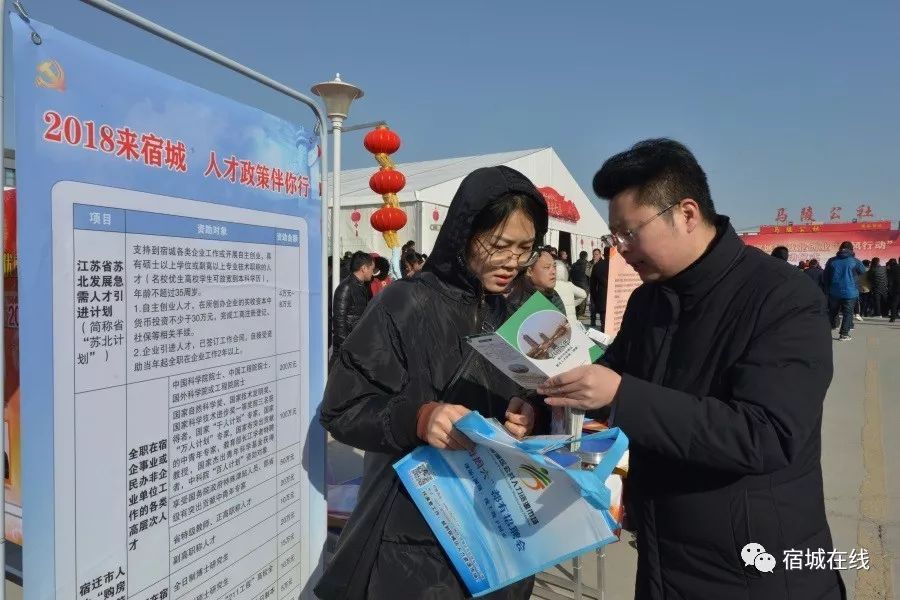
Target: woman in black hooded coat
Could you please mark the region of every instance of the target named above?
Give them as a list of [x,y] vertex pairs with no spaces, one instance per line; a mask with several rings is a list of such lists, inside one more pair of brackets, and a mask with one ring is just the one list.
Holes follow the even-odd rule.
[[[323,600],[353,599],[454,599],[469,596],[433,534],[392,469],[394,462],[424,442],[440,448],[460,449],[469,443],[451,424],[471,409],[506,422],[509,431],[520,437],[534,429],[546,409],[531,405],[515,396],[521,390],[469,347],[464,338],[469,335],[495,329],[506,316],[504,292],[518,271],[531,263],[548,225],[545,200],[530,181],[515,170],[501,166],[477,170],[464,179],[453,200],[430,257],[418,277],[396,281],[375,298],[343,346],[329,377],[320,414],[320,422],[338,441],[366,451],[358,503],[338,542],[335,555],[314,592]],[[532,577],[485,596],[492,599],[523,600],[531,597]]]

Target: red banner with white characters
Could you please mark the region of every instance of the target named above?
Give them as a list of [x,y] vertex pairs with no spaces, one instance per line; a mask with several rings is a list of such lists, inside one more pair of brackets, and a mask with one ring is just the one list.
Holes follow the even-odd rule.
[[3,252],[5,287],[4,310],[5,346],[4,350],[5,370],[4,393],[4,482],[6,489],[6,505],[5,509],[6,539],[16,544],[22,545],[21,470],[20,438],[21,434],[19,380],[19,342],[16,243],[16,189],[5,189],[4,194],[4,227]]
[[854,232],[861,231],[882,230],[887,231],[891,230],[891,221],[882,221],[861,222],[853,223],[813,223],[797,225],[790,224],[786,225],[772,225],[760,226],[759,234],[781,234],[804,233],[845,232]]
[[817,258],[823,265],[826,260],[836,254],[841,243],[848,240],[853,243],[856,256],[860,260],[880,257],[883,263],[892,258],[900,257],[900,230],[890,228],[891,221],[876,221],[859,223],[842,223],[795,226],[771,226],[761,227],[759,234],[748,234],[741,237],[746,244],[759,248],[768,253],[778,246],[786,246],[789,252],[789,262],[794,263]]

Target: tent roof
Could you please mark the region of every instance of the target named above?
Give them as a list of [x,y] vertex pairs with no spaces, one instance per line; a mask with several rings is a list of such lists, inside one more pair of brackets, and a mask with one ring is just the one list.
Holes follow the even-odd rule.
[[[575,204],[581,217],[577,223],[551,219],[550,228],[595,237],[608,233],[608,228],[604,220],[552,148],[541,148],[499,153],[397,164],[396,168],[406,176],[406,186],[398,195],[400,203],[426,202],[438,205],[448,206],[462,179],[476,169],[503,164],[518,170],[531,179],[538,188],[550,186]],[[367,168],[342,171],[341,182],[341,208],[350,207],[375,206],[381,203],[381,198],[369,189],[368,180],[378,169],[378,164]],[[329,176],[329,189],[332,184]]]

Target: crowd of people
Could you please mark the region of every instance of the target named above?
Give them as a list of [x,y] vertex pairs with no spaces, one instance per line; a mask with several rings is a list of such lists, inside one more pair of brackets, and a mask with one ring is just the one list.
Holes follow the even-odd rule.
[[[570,263],[568,252],[551,246],[541,246],[535,250],[536,256],[534,263],[521,270],[510,282],[505,292],[507,311],[509,315],[535,292],[540,292],[572,321],[583,319],[589,313],[591,327],[599,326],[602,331],[605,312],[609,252],[594,248],[592,260],[588,260],[588,253],[582,250],[576,263]],[[340,263],[340,280],[329,307],[331,361],[339,354],[341,346],[362,315],[369,301],[393,281],[390,275],[390,263],[386,258],[370,253],[358,251],[346,253]],[[410,279],[423,269],[427,255],[416,252],[415,241],[408,241],[401,249],[400,268],[404,279]]]
[[[883,265],[880,257],[862,260],[856,258],[852,242],[844,240],[835,256],[829,258],[823,268],[817,259],[803,260],[798,263],[798,268],[806,274],[827,297],[832,327],[838,334],[838,341],[848,341],[852,339],[850,332],[853,328],[854,321],[863,322],[867,317],[887,319],[892,323],[897,320],[900,309],[900,259],[891,258]],[[778,246],[772,250],[771,255],[785,261],[790,260],[788,247]]]
[[[339,274],[340,280],[328,305],[328,342],[333,358],[338,353],[342,344],[362,315],[369,301],[392,282],[390,260],[373,253],[358,251],[345,253],[339,264]],[[423,268],[427,255],[416,252],[415,241],[409,241],[402,246],[399,268],[403,278],[410,278]],[[332,264],[330,256],[328,262],[328,289],[332,290],[331,270]]]
[[[643,283],[632,294],[615,339],[600,360],[552,377],[527,394],[468,346],[467,336],[495,330],[524,299],[539,291],[567,314],[589,299],[590,322],[602,319],[608,259],[598,250],[589,262],[584,253],[570,266],[565,255],[543,245],[549,219],[545,198],[523,174],[504,166],[479,169],[464,178],[451,203],[432,252],[418,272],[387,285],[354,319],[335,318],[353,331],[335,331],[335,348],[319,418],[335,440],[365,451],[364,473],[356,508],[342,532],[334,556],[314,591],[321,599],[465,598],[465,587],[391,466],[420,444],[450,451],[470,450],[471,442],[453,424],[471,410],[499,420],[513,436],[548,434],[549,410],[567,406],[624,431],[631,443],[623,526],[638,536],[635,599],[749,597],[843,599],[847,596],[839,571],[776,569],[764,575],[741,559],[740,549],[753,541],[779,557],[787,548],[806,553],[833,546],[825,511],[821,463],[822,408],[833,370],[828,311],[816,276],[745,245],[725,216],[717,214],[703,169],[687,147],[670,139],[645,140],[605,161],[593,179],[594,194],[609,202],[609,234],[603,237],[639,275]],[[358,312],[368,279],[381,271],[376,258],[356,255],[351,260],[334,302]],[[867,270],[844,247],[823,269],[824,292],[849,307],[847,283]],[[483,597],[493,600],[525,600],[531,596],[534,578],[526,578]]]

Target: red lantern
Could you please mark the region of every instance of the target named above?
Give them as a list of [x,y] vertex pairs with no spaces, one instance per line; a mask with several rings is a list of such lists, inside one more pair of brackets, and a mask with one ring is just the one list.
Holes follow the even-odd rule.
[[355,232],[355,236],[358,237],[358,224],[361,219],[361,214],[358,209],[354,209],[350,216]]
[[374,229],[380,232],[393,231],[397,231],[403,228],[407,221],[407,216],[401,209],[389,206],[384,206],[373,213],[370,219],[370,223]]
[[401,172],[391,169],[382,169],[372,175],[369,181],[370,188],[377,194],[382,195],[393,193],[395,194],[401,191],[405,185],[405,177]]
[[440,215],[439,211],[435,208],[432,213],[432,217],[434,222],[436,223],[439,221]]
[[400,138],[397,134],[386,127],[378,127],[367,134],[364,139],[364,145],[367,150],[374,154],[391,154],[395,152],[399,149],[401,142]]

